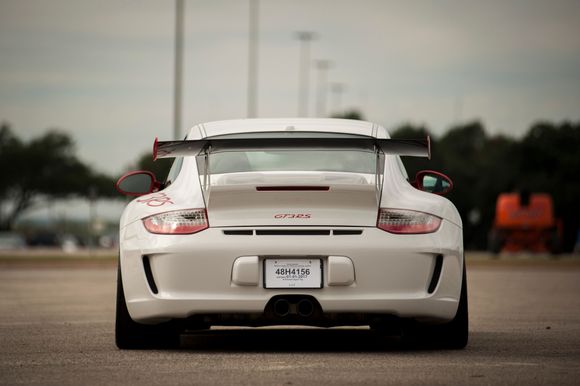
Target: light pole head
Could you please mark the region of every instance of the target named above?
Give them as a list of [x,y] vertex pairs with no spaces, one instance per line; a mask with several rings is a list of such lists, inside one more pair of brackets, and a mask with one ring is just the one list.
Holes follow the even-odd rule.
[[326,70],[332,67],[332,62],[329,60],[316,60],[315,64],[317,69],[322,70]]
[[344,91],[345,87],[344,83],[337,82],[333,82],[332,84],[331,82],[331,91],[334,93],[340,93]]
[[314,32],[308,31],[297,31],[296,34],[296,36],[299,40],[304,41],[310,41],[315,39],[316,38],[316,34]]

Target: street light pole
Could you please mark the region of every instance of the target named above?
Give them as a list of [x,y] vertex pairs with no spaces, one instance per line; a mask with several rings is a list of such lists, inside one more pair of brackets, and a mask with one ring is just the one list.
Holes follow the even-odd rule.
[[327,71],[331,66],[331,62],[328,60],[316,60],[316,67],[318,71],[318,84],[317,105],[317,117],[326,117],[326,101],[327,87],[326,83]]
[[183,19],[184,15],[184,0],[176,0],[175,5],[175,49],[174,76],[174,103],[173,126],[173,136],[175,140],[180,138],[181,123],[182,87],[183,57],[183,37],[184,23]]
[[344,85],[345,84],[337,82],[333,82],[330,87],[332,95],[332,102],[331,113],[335,114],[339,114],[341,113],[342,103],[342,94],[344,91]]
[[249,46],[248,67],[247,114],[248,118],[253,118],[257,116],[257,100],[258,54],[258,24],[259,0],[249,0]]
[[300,31],[296,33],[300,43],[299,72],[298,114],[301,117],[308,117],[309,84],[310,62],[310,43],[314,38],[314,33],[306,31]]

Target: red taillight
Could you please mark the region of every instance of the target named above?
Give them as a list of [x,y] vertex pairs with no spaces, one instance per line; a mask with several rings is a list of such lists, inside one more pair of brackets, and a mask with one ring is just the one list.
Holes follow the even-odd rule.
[[416,234],[431,233],[437,231],[441,223],[441,218],[433,215],[417,211],[396,209],[380,208],[378,218],[377,227],[387,232],[399,234]]
[[161,234],[191,234],[196,233],[208,228],[208,223],[206,211],[205,209],[188,209],[168,212],[152,215],[142,220],[145,227],[150,233]]

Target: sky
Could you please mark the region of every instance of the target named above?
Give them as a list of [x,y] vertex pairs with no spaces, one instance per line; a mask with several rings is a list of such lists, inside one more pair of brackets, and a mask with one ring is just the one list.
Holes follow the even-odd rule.
[[[537,120],[580,120],[580,1],[504,1],[439,0],[435,1],[339,0],[259,0],[258,117],[293,117],[298,115],[299,45],[295,31],[312,31],[317,35],[311,46],[311,60],[330,60],[332,65],[327,74],[329,82],[345,85],[340,104],[328,96],[328,111],[358,108],[366,118],[392,129],[406,122],[426,125],[438,136],[454,124],[480,118],[489,132],[520,136]],[[173,88],[174,1],[146,0],[0,0],[0,121],[8,122],[17,134],[25,139],[40,135],[50,128],[59,128],[74,136],[78,157],[100,171],[120,176],[143,152],[150,151],[154,137],[172,139]],[[199,122],[247,117],[249,0],[186,0],[183,117],[182,132]],[[317,70],[311,66],[309,115],[315,116]]]

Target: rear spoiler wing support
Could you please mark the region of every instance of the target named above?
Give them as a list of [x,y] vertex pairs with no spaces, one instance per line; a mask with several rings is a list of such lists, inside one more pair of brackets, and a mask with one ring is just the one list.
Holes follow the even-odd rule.
[[209,160],[209,156],[211,148],[208,148],[208,151],[203,154],[204,158],[204,167],[203,186],[203,190],[206,201],[206,203],[209,199],[209,195],[211,183],[211,177]]
[[375,168],[375,184],[376,196],[377,204],[379,204],[382,193],[382,185],[384,174],[384,154],[377,148],[375,152],[376,165]]

